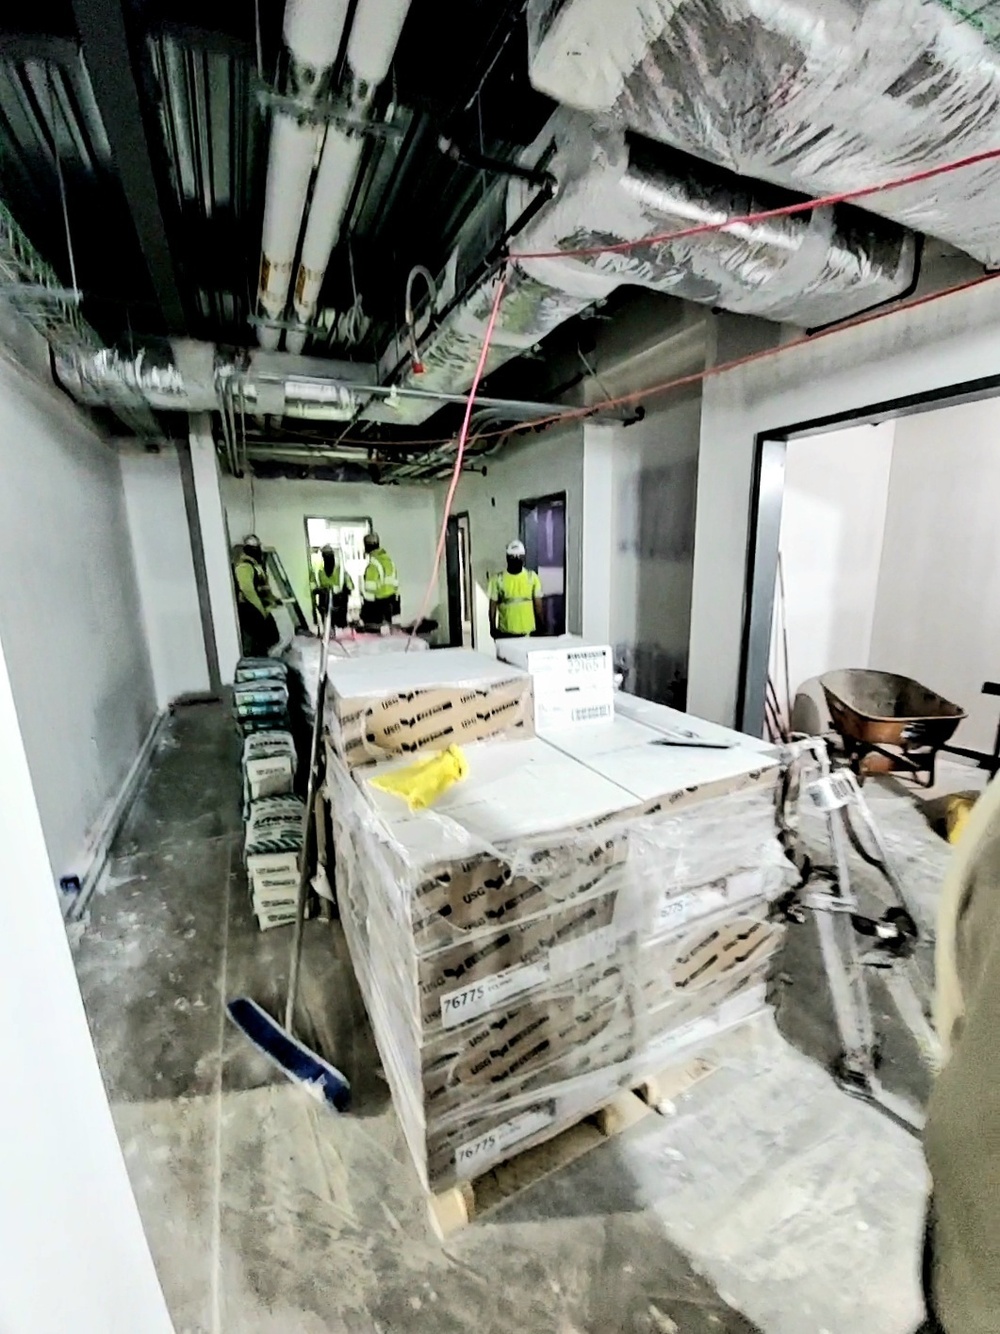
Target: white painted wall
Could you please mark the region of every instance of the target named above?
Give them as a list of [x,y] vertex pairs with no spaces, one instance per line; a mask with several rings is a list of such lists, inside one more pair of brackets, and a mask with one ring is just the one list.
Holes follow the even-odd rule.
[[614,427],[611,598],[610,634],[617,664],[627,668],[626,688],[644,697],[684,707],[687,670],[701,396],[697,389],[662,405],[635,425]]
[[[688,701],[691,710],[725,723],[734,722],[739,672],[754,443],[759,433],[1000,372],[1000,286],[991,283],[914,309],[888,315],[861,327],[834,332],[781,354],[713,377],[705,382],[699,460]],[[751,350],[774,332],[758,334],[752,320],[735,329],[739,317],[718,317],[715,363]]]
[[[0,360],[0,593],[0,633],[54,876],[77,869],[90,831],[119,789],[156,714],[156,699],[135,572],[119,460],[67,398],[11,362]],[[32,996],[46,988],[40,972]]]
[[124,445],[119,452],[127,516],[135,563],[143,620],[149,649],[158,705],[161,709],[180,696],[209,690],[209,682],[190,541],[176,449],[166,445],[159,454]]
[[[780,537],[785,593],[784,610],[788,649],[788,672],[793,702],[800,685],[828,671],[846,667],[868,667],[870,660],[893,453],[894,421],[875,426],[863,426],[792,441],[787,446]],[[781,637],[776,634],[772,642],[771,673],[781,702],[786,705]],[[776,618],[781,611],[776,597]]]
[[582,599],[582,635],[593,643],[610,644],[614,588],[612,574],[614,563],[612,555],[615,505],[615,448],[617,433],[614,426],[586,421],[583,427],[584,437],[581,595]]
[[[459,481],[452,513],[469,513],[472,567],[475,583],[475,630],[477,651],[493,653],[489,631],[487,591],[490,577],[505,567],[505,547],[519,533],[519,501],[566,491],[566,612],[568,633],[581,633],[583,594],[584,435],[581,425],[550,429],[521,444],[515,444],[495,458],[486,460],[487,476],[466,472]],[[439,525],[446,487],[443,483],[435,487]],[[440,589],[444,597],[443,571]]]
[[[231,543],[239,543],[248,532],[255,531],[265,546],[275,546],[307,616],[311,614],[305,523],[305,517],[370,518],[398,568],[403,621],[417,616],[432,571],[436,532],[436,496],[431,486],[377,486],[371,483],[339,483],[293,479],[254,480],[252,504],[250,479],[222,478],[222,493]],[[427,614],[433,617],[441,614],[436,598]]]
[[905,418],[897,422],[870,665],[910,676],[965,708],[970,717],[955,736],[956,744],[987,752],[992,750],[998,719],[997,699],[980,695],[983,682],[1000,678],[1000,398]]
[[[7,909],[0,938],[0,968],[6,1001],[0,1008],[0,1062],[4,1071],[0,1115],[0,1140],[5,1147],[0,1168],[0,1207],[4,1245],[0,1246],[0,1328],[7,1334],[137,1334],[171,1334],[172,1328],[127,1175],[98,1066],[50,873],[47,829],[43,830],[5,658],[9,637],[0,643],[0,879],[7,892]],[[62,656],[71,657],[70,641],[63,635],[56,646]],[[7,411],[10,396],[5,383],[0,411]],[[51,664],[39,661],[39,673],[48,676]],[[49,742],[58,751],[59,734],[53,731]]]

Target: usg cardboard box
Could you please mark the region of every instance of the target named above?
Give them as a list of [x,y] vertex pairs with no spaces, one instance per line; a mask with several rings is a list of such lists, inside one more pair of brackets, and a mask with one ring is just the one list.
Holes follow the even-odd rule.
[[329,700],[327,731],[336,751],[350,768],[397,756],[407,756],[481,740],[533,735],[531,678],[493,658],[463,649],[445,649],[415,654],[400,653],[381,658],[330,661],[328,666]]
[[606,721],[614,715],[613,655],[610,646],[590,643],[573,634],[553,637],[532,637],[497,641],[497,656],[532,675],[535,726],[538,733],[562,727]]

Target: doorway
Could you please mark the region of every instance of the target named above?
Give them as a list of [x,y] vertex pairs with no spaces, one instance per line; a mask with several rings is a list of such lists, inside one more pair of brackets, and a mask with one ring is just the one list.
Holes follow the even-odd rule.
[[523,500],[519,502],[519,532],[526,551],[526,567],[537,571],[542,587],[542,623],[536,628],[539,633],[550,636],[561,635],[566,632],[566,492],[561,492],[538,498]]
[[348,609],[349,618],[353,620],[359,617],[362,599],[361,590],[367,559],[364,550],[364,539],[372,530],[372,521],[367,518],[333,518],[314,516],[305,518],[307,561],[311,581],[313,572],[322,564],[321,549],[328,544],[339,550],[341,561],[354,586],[349,598]]
[[468,512],[448,517],[445,551],[447,586],[449,645],[453,647],[476,648],[475,638],[470,522]]

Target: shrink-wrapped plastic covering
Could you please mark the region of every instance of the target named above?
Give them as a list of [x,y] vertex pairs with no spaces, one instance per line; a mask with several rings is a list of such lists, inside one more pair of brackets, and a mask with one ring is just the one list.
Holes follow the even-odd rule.
[[[995,5],[961,7],[930,0],[612,0],[531,0],[529,7],[530,75],[535,86],[564,104],[752,178],[818,197],[877,184],[1000,146],[1000,20]],[[865,199],[864,207],[916,230],[946,239],[989,265],[1000,263],[1000,161],[994,161]]]
[[[900,295],[912,282],[915,268],[914,235],[852,207],[821,209],[668,242],[642,244],[626,250],[571,258],[521,259],[510,266],[486,363],[486,374],[541,342],[554,328],[628,284],[732,311],[816,328]],[[515,239],[514,253],[558,252],[631,242],[783,206],[794,198],[772,187],[753,185],[679,154],[668,154],[658,145],[627,140],[622,128],[599,128],[586,116],[562,109],[552,116],[539,142],[554,140],[558,148],[548,168],[560,183],[557,194]],[[499,278],[494,276],[474,289],[421,348],[422,373],[406,372],[403,384],[451,392],[469,387],[480,355]],[[514,181],[508,193],[508,219],[516,218],[528,203],[533,187]],[[398,420],[421,421],[431,410],[425,402],[403,399],[395,411]]]
[[685,783],[683,758],[660,749],[666,778],[656,799],[641,796],[546,742],[534,739],[467,746],[470,776],[431,810],[413,813],[368,783],[372,770],[349,770],[328,746],[327,785],[333,819],[337,890],[344,929],[405,1135],[425,1186],[435,1190],[472,1176],[575,1122],[621,1090],[667,1067],[712,1035],[762,1011],[767,968],[783,932],[768,917],[769,902],[786,887],[789,870],[775,835],[776,762],[755,750],[700,753],[699,781]]

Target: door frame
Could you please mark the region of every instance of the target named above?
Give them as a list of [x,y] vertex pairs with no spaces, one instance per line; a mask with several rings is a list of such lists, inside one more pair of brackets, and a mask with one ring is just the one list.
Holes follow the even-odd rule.
[[568,617],[569,570],[568,565],[568,498],[566,489],[555,492],[518,500],[518,531],[520,540],[524,543],[525,539],[524,523],[526,512],[542,504],[561,501],[564,514],[562,552],[562,565],[564,576],[563,603],[563,633],[565,633]]
[[884,401],[759,433],[755,438],[744,583],[744,607],[735,726],[752,736],[763,734],[766,687],[771,639],[787,445],[790,441],[862,425],[870,425],[1000,396],[1000,376],[990,376]]

